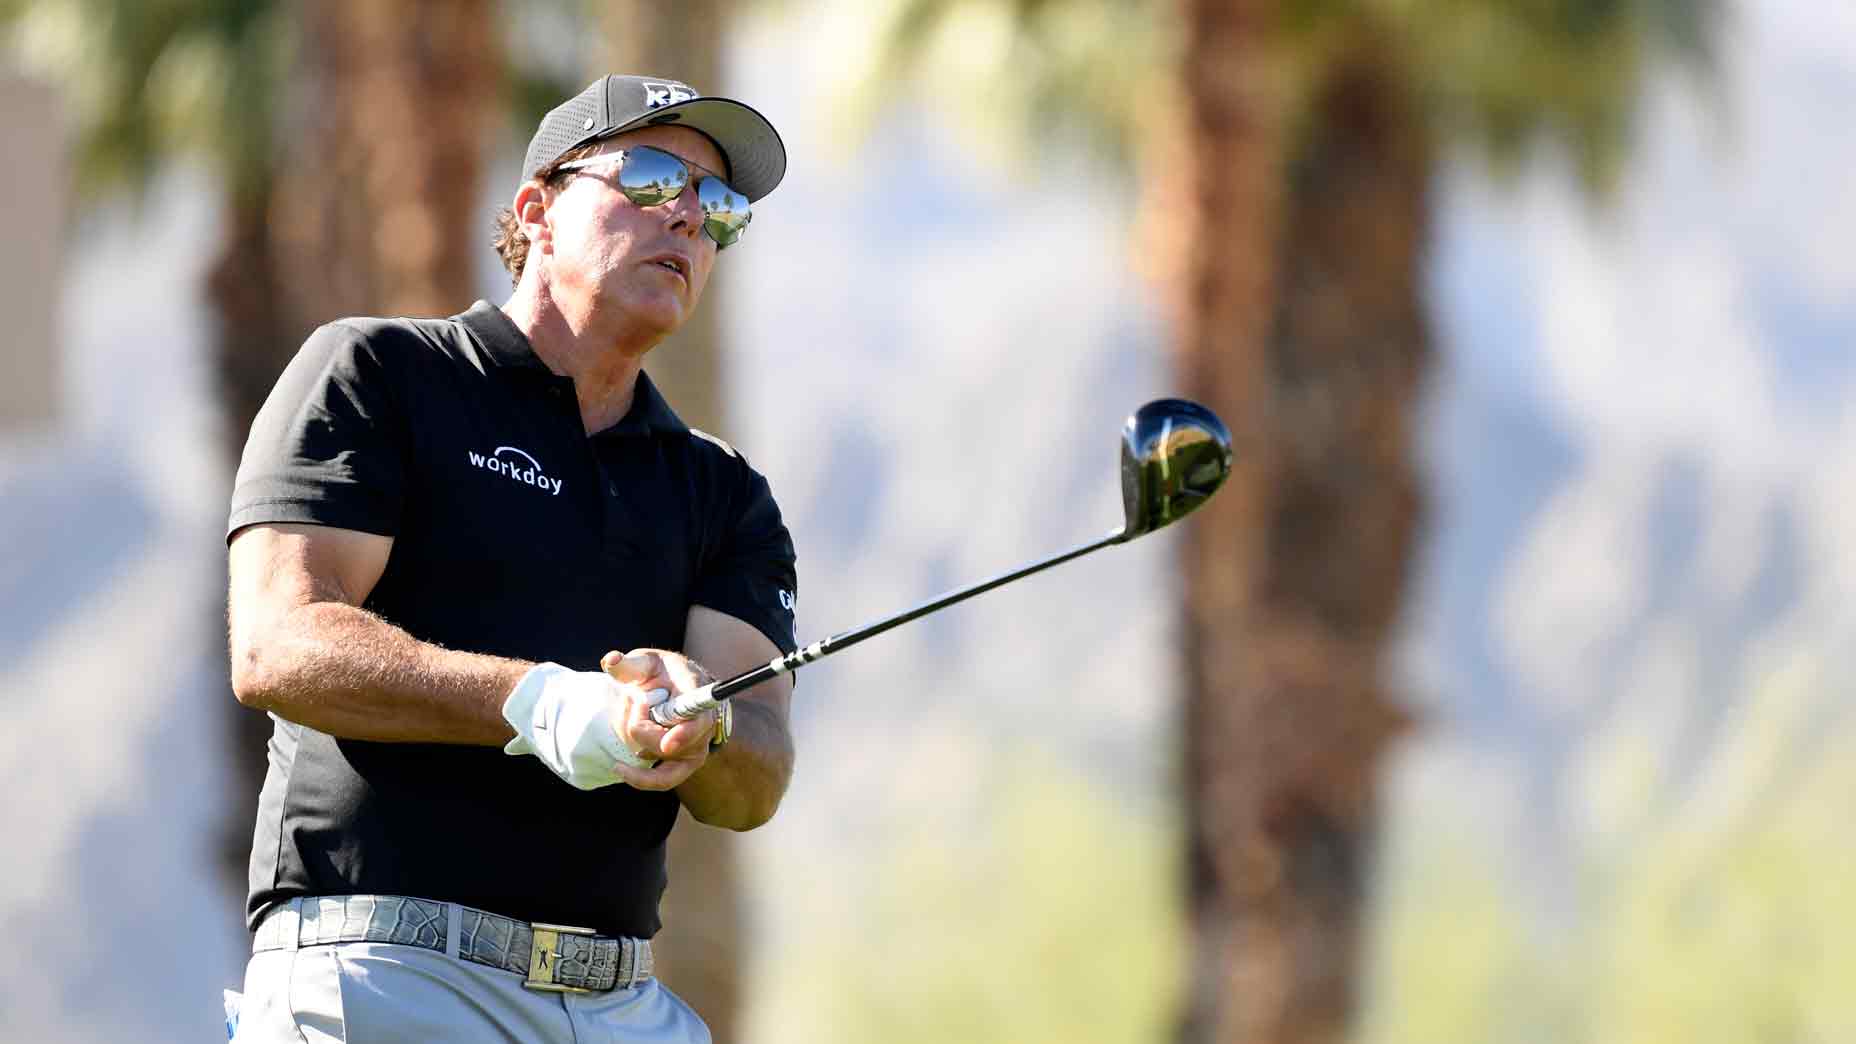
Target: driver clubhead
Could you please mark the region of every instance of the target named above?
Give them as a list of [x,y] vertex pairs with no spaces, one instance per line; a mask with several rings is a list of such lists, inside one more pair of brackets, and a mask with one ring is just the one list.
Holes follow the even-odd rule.
[[1224,423],[1209,409],[1192,401],[1168,398],[1149,402],[1130,415],[1121,434],[1121,475],[1125,522],[1120,541],[1130,540],[1173,523],[1204,504],[1223,483],[1231,470],[1233,455],[1231,437]]

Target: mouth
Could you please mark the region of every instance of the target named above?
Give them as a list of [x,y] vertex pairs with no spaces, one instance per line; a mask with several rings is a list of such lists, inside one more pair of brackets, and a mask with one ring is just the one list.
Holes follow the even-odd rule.
[[648,259],[647,264],[663,268],[675,273],[687,284],[690,279],[690,264],[688,260],[680,256],[674,255],[662,255]]

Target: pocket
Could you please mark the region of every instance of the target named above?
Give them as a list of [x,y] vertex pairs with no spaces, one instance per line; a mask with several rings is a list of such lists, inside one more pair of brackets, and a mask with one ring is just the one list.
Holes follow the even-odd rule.
[[289,975],[289,1011],[299,1037],[307,1044],[340,1044],[346,1040],[341,969],[333,946],[318,946],[296,951]]
[[377,943],[353,943],[337,948],[348,1037],[369,1044],[506,1044],[511,1041],[574,1040],[561,995],[538,993],[521,988],[519,976],[416,947]]

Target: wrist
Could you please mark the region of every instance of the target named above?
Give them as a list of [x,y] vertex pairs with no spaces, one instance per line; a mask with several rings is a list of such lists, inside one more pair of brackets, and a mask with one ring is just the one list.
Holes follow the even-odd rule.
[[504,697],[500,709],[503,718],[516,735],[504,745],[505,752],[511,754],[534,753],[533,732],[537,723],[546,724],[546,715],[538,712],[550,681],[560,675],[573,673],[557,663],[545,662],[535,664],[523,673]]

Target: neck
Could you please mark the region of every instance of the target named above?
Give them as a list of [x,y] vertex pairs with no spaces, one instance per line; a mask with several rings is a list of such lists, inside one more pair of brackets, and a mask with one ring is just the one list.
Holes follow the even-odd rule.
[[593,308],[590,302],[570,301],[525,277],[502,310],[527,337],[538,358],[553,372],[573,379],[583,424],[589,434],[616,424],[629,410],[644,356],[662,337],[662,331],[641,329],[624,316]]

